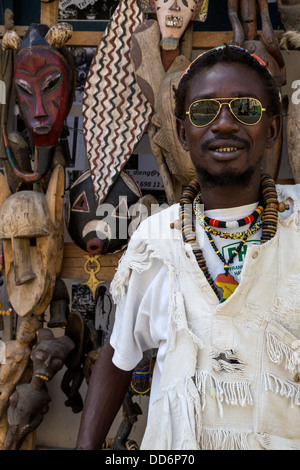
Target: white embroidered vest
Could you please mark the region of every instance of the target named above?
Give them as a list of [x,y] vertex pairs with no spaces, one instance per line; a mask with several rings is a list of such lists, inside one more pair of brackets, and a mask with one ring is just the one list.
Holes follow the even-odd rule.
[[115,298],[124,296],[131,269],[151,269],[151,258],[158,258],[168,266],[170,281],[169,306],[170,322],[169,327],[170,339],[157,398],[154,403],[142,444],[142,449],[208,449],[234,450],[243,449],[300,449],[300,294],[298,288],[300,276],[300,190],[298,186],[282,186],[278,188],[280,200],[287,200],[294,212],[278,224],[277,235],[264,245],[248,247],[239,287],[227,301],[220,304],[199,267],[189,245],[183,243],[180,231],[170,228],[170,223],[178,218],[178,204],[146,220],[134,234],[128,249],[122,259],[117,273],[112,284],[112,291]]

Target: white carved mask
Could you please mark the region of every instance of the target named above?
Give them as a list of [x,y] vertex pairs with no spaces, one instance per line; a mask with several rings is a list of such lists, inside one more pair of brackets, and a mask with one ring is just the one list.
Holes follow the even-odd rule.
[[157,18],[159,24],[162,37],[162,45],[163,49],[175,49],[188,24],[195,16],[201,5],[203,0],[154,0]]

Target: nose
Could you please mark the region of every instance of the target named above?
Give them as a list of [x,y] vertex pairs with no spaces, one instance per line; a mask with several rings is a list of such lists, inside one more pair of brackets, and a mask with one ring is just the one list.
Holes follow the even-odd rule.
[[32,281],[36,277],[31,265],[30,248],[29,239],[24,238],[11,238],[13,258],[13,264],[15,280],[16,285],[21,285],[27,282]]
[[181,11],[181,8],[178,6],[177,1],[178,0],[175,0],[171,6],[170,6],[169,10],[177,11]]
[[213,122],[211,126],[211,131],[217,133],[233,133],[238,132],[239,128],[239,124],[235,117],[232,114],[229,107],[228,103],[223,103],[222,102],[221,107],[219,114],[215,120]]
[[46,117],[47,115],[47,113],[46,113],[42,98],[41,97],[38,93],[36,96],[36,103],[34,117],[37,118]]

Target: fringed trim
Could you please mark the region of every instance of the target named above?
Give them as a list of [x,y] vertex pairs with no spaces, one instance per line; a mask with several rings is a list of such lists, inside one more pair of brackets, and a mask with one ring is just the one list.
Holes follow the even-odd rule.
[[159,255],[154,248],[149,245],[145,240],[131,240],[130,246],[120,260],[118,268],[110,286],[110,292],[115,303],[118,298],[122,298],[125,294],[125,290],[128,285],[132,269],[135,270],[139,273],[149,269],[152,265],[154,257],[160,259]]
[[283,380],[268,372],[265,372],[264,375],[265,391],[271,391],[282,396],[291,400],[291,405],[292,409],[295,405],[300,405],[300,385],[299,385],[288,380]]
[[203,432],[201,445],[201,449],[206,450],[251,450],[249,446],[248,439],[250,432],[241,430],[235,430],[223,428],[217,429],[203,429]]
[[299,363],[299,355],[296,350],[281,341],[279,337],[273,333],[267,331],[266,337],[267,349],[268,355],[271,361],[276,364],[281,364],[285,358],[285,368],[291,372],[295,372]]
[[195,376],[195,383],[200,395],[202,410],[205,408],[206,402],[206,394],[209,389],[210,395],[215,397],[217,401],[221,418],[223,415],[223,404],[230,405],[240,406],[244,407],[248,405],[253,405],[253,399],[250,388],[250,381],[226,381],[217,379],[212,375],[204,371],[198,371]]

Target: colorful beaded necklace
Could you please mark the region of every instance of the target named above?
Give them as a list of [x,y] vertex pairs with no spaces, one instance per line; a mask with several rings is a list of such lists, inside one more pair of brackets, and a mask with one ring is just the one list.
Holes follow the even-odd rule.
[[263,210],[263,206],[259,205],[250,215],[238,220],[234,221],[220,221],[216,219],[208,217],[201,213],[199,208],[201,199],[201,193],[199,192],[193,202],[193,206],[194,212],[197,218],[201,216],[205,224],[211,227],[220,228],[236,228],[244,226],[257,221],[258,217],[262,214]]
[[[244,236],[248,237],[253,234],[257,232],[260,228],[262,224],[262,220],[256,222],[259,215],[263,213],[263,206],[259,205],[254,211],[256,216],[251,220],[244,225],[251,223],[250,227],[246,231],[242,232],[223,232],[208,224],[206,219],[213,220],[217,222],[220,222],[215,219],[211,219],[204,216],[200,209],[201,206],[199,202],[201,195],[199,192],[193,202],[193,209],[195,216],[197,220],[206,232],[221,238],[230,239],[240,239],[244,238]],[[240,219],[246,221],[250,216]],[[233,221],[233,225],[239,222],[237,221]],[[221,222],[222,224],[226,222]]]
[[[199,182],[195,179],[184,190],[180,200],[180,210],[179,212],[183,241],[190,245],[197,261],[198,265],[204,274],[208,282],[221,302],[227,299],[232,292],[227,292],[227,287],[222,283],[226,284],[229,275],[227,269],[223,274],[219,275],[219,280],[218,287],[223,288],[223,295],[221,298],[215,283],[212,278],[208,270],[203,253],[197,242],[195,229],[193,221],[193,203],[200,190]],[[287,208],[278,204],[277,194],[274,180],[267,174],[262,174],[261,181],[261,188],[264,210],[264,216],[262,224],[261,244],[265,243],[274,237],[277,230],[278,214],[278,210],[283,211]],[[233,286],[238,286],[238,282],[234,280]]]

